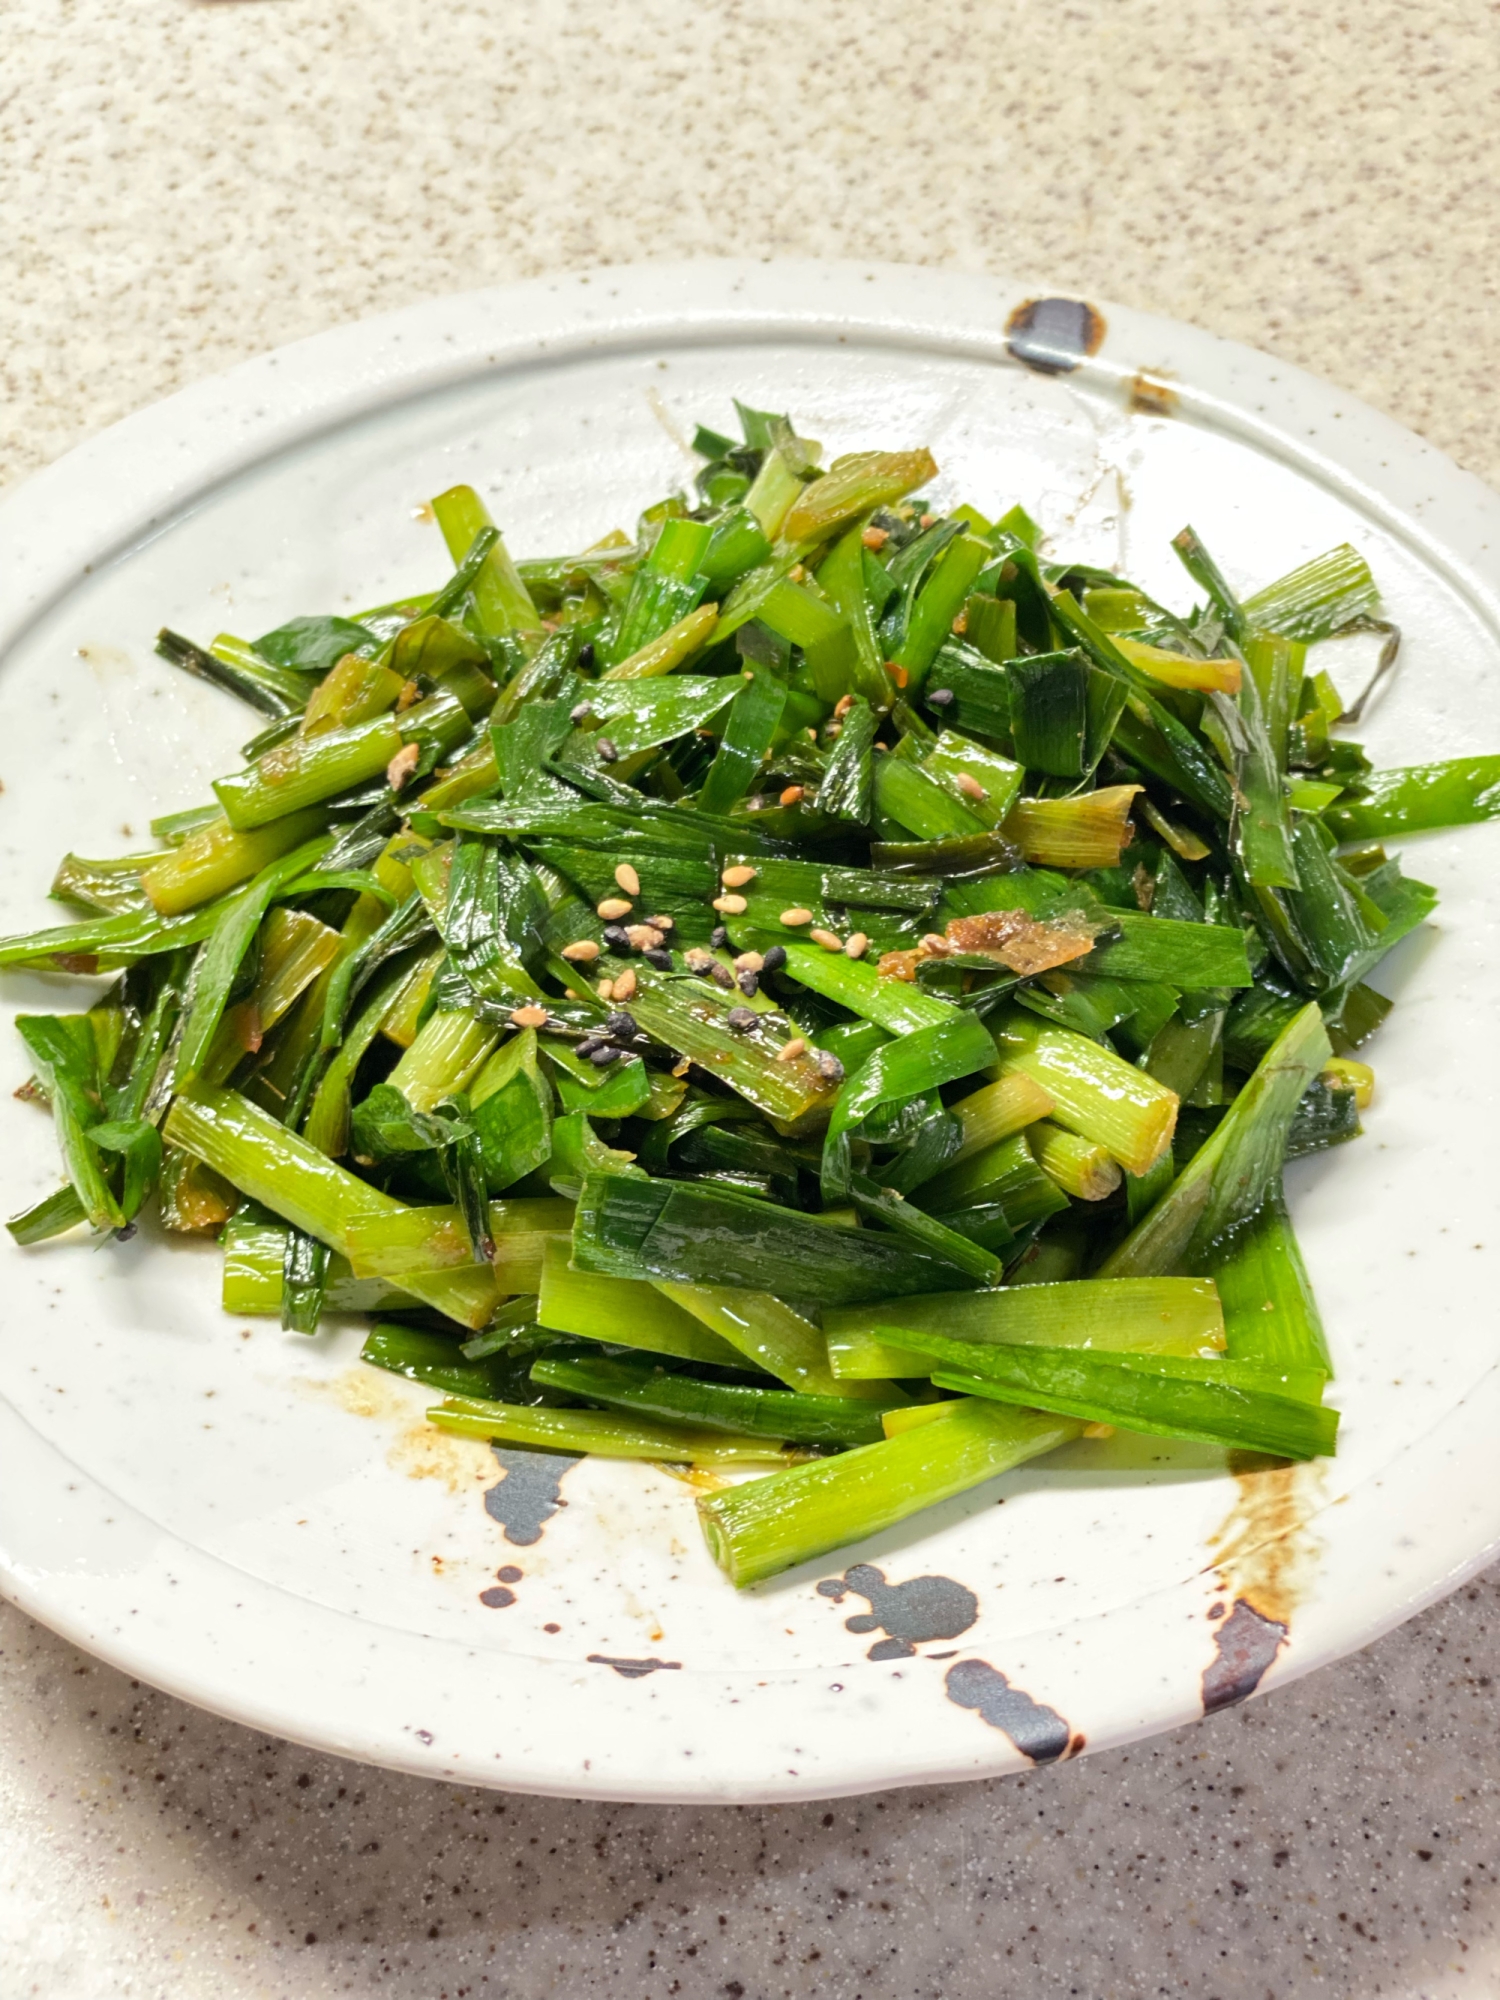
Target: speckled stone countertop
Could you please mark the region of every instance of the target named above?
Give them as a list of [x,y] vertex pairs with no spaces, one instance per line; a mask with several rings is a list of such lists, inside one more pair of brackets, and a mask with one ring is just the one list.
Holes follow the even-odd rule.
[[[898,8],[534,0],[503,7],[265,0],[136,8],[115,0],[12,0],[0,73],[0,479],[16,479],[119,415],[203,374],[331,323],[441,292],[593,262],[715,253],[870,256],[1000,269],[1192,320],[1317,369],[1412,425],[1479,474],[1500,481],[1493,223],[1500,192],[1500,14],[1479,0],[1314,9],[1156,0]],[[6,2000],[316,2000],[339,1993],[433,2000],[682,1995],[684,2000],[986,2000],[999,1995],[1278,2000],[1306,1993],[1432,2000],[1500,1993],[1500,1573],[1492,1572],[1365,1653],[1262,1701],[1153,1743],[998,1783],[809,1806],[700,1811],[569,1804],[463,1791],[339,1763],[217,1721],[102,1668],[6,1608],[0,1617],[0,1988]]]

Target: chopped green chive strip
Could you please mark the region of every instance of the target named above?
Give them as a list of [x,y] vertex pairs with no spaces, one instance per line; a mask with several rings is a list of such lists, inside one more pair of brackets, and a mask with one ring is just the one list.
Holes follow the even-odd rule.
[[923,1207],[942,1217],[947,1224],[993,1249],[1004,1249],[1018,1232],[1068,1208],[1068,1197],[1037,1163],[1025,1133],[1018,1133],[989,1145],[919,1186],[914,1197]]
[[367,721],[311,737],[295,737],[270,749],[246,772],[216,781],[214,788],[231,828],[246,832],[312,805],[384,773],[404,746],[396,718],[382,714]]
[[132,911],[0,940],[0,969],[24,967],[90,977],[134,964],[140,960],[200,942],[214,930],[228,904],[224,898],[174,918],[163,918],[154,911]]
[[656,1279],[655,1286],[670,1301],[690,1313],[749,1362],[781,1380],[788,1387],[807,1394],[830,1395],[850,1393],[829,1366],[829,1358],[822,1331],[814,1321],[771,1293],[760,1293],[730,1286],[685,1284]]
[[848,1190],[852,1132],[879,1107],[961,1079],[988,1066],[993,1045],[984,1026],[974,1015],[950,1010],[949,1018],[890,1042],[875,1050],[840,1092],[827,1129],[822,1164],[822,1186],[829,1198]]
[[729,1367],[744,1366],[745,1356],[694,1313],[648,1281],[617,1277],[571,1267],[568,1244],[552,1241],[544,1250],[537,1318],[541,1325],[554,1331],[697,1362]]
[[699,1499],[698,1514],[711,1554],[736,1587],[744,1588],[845,1545],[857,1543],[924,1509],[960,1494],[1076,1437],[1084,1426],[1074,1419],[1027,1410],[1000,1410],[972,1400],[945,1418],[901,1432],[897,1437]]
[[393,1069],[388,1080],[390,1088],[401,1093],[416,1111],[431,1112],[445,1098],[466,1088],[494,1049],[498,1036],[495,1030],[461,1009],[441,1010],[431,1015]]
[[[204,1087],[179,1092],[168,1115],[164,1137],[298,1229],[347,1255],[352,1224],[365,1217],[397,1210],[401,1204],[333,1163],[260,1109],[232,1091]],[[491,1273],[472,1265],[460,1271],[412,1275],[403,1288],[465,1326],[483,1326],[500,1298]]]
[[1054,1099],[1054,1121],[1100,1144],[1131,1174],[1145,1174],[1170,1146],[1179,1104],[1175,1094],[1094,1042],[1015,1010],[1005,1015],[994,1027],[1001,1074],[1025,1073]]
[[927,450],[855,453],[836,461],[827,474],[804,488],[780,525],[785,539],[792,544],[823,541],[848,520],[898,500],[936,476],[937,464]]
[[222,816],[190,834],[182,844],[156,860],[141,872],[140,884],[156,911],[171,918],[227,893],[287,853],[313,839],[321,829],[324,817],[314,809],[292,814],[249,833],[236,832]]
[[[347,1254],[356,1276],[404,1279],[410,1272],[455,1269],[474,1261],[463,1218],[455,1206],[402,1208],[351,1222],[346,1236]],[[487,1226],[495,1248],[491,1261],[501,1288],[509,1292],[536,1292],[540,1286],[544,1249],[554,1238],[566,1238],[571,1226],[574,1205],[559,1197],[493,1202],[487,1208]]]
[[906,1035],[922,1028],[939,1026],[953,1018],[952,1004],[902,981],[881,977],[873,966],[794,941],[785,943],[788,977],[896,1035]]
[[1016,1070],[958,1100],[951,1108],[961,1130],[958,1143],[946,1166],[952,1169],[988,1148],[1046,1117],[1055,1106],[1051,1094],[1029,1074]]
[[1248,626],[1309,643],[1320,640],[1360,620],[1379,616],[1381,600],[1366,560],[1350,545],[1344,544],[1299,567],[1246,599],[1242,606]]
[[296,717],[304,708],[314,683],[311,673],[277,665],[246,643],[222,634],[207,651],[167,628],[159,630],[154,648],[164,660],[240,697],[246,704],[273,718]]
[[762,666],[747,668],[745,683],[736,694],[728,713],[716,757],[704,781],[700,796],[703,810],[717,814],[728,812],[751,788],[772,745],[786,703],[787,690],[783,682]]
[[1188,525],[1173,538],[1172,546],[1190,575],[1206,592],[1224,633],[1236,641],[1243,636],[1247,627],[1246,613],[1194,529]]
[[[224,1259],[221,1301],[225,1312],[233,1316],[282,1317],[283,1284],[289,1226],[265,1214],[255,1203],[238,1210],[225,1224],[221,1238]],[[334,1251],[329,1258],[323,1282],[323,1301],[326,1311],[346,1313],[411,1312],[419,1309],[419,1301],[386,1281],[355,1279],[346,1260]]]
[[1189,1267],[1229,1231],[1253,1217],[1281,1169],[1292,1119],[1306,1089],[1332,1053],[1318,1006],[1308,1004],[1284,1028],[1224,1118],[1163,1195],[1100,1268],[1105,1276],[1147,1276]]
[[444,1432],[487,1440],[502,1441],[571,1454],[677,1463],[721,1469],[778,1467],[792,1456],[775,1440],[728,1436],[722,1431],[669,1423],[631,1414],[585,1409],[553,1409],[512,1405],[475,1398],[453,1397],[428,1412],[428,1421]]
[[809,1217],[724,1187],[599,1175],[584,1182],[575,1223],[573,1257],[580,1269],[616,1276],[767,1287],[779,1296],[821,1304],[847,1303],[932,1290],[967,1288],[973,1280],[941,1257],[875,1230],[828,1230]]
[[514,1385],[515,1369],[506,1356],[472,1359],[449,1337],[398,1324],[376,1323],[360,1350],[362,1360],[449,1396],[484,1399],[500,1396]]
[[1375,773],[1361,780],[1357,789],[1323,814],[1323,822],[1339,841],[1350,842],[1378,839],[1387,835],[1476,823],[1500,817],[1500,755],[1469,757]]
[[[670,1373],[651,1363],[618,1359],[545,1357],[532,1365],[532,1381],[622,1410],[732,1433],[813,1444],[858,1445],[883,1439],[879,1404],[869,1401],[708,1382],[683,1373]],[[887,1407],[895,1407],[909,1399],[893,1393]]]
[[13,1240],[21,1247],[48,1240],[77,1227],[89,1219],[83,1201],[70,1181],[7,1222],[6,1226]]
[[102,1124],[103,1099],[98,1064],[98,1053],[87,1016],[18,1015],[15,1025],[50,1097],[61,1157],[81,1209],[96,1231],[122,1228],[127,1219],[110,1183],[97,1143],[90,1136],[91,1128]]
[[941,1390],[1050,1410],[1091,1423],[1108,1423],[1151,1434],[1172,1436],[1298,1460],[1331,1453],[1336,1439],[1338,1412],[1293,1398],[1207,1379],[1182,1380],[1126,1361],[1043,1348],[992,1349],[982,1355],[983,1370],[968,1362],[961,1344],[923,1333],[917,1340],[940,1365],[932,1370],[933,1385]]
[[1110,1352],[1118,1351],[1201,1358],[1223,1350],[1226,1324],[1215,1284],[1204,1279],[1099,1279],[1020,1285],[972,1293],[903,1300],[898,1310],[880,1305],[828,1309],[823,1318],[831,1366],[841,1380],[926,1373],[915,1351],[887,1348],[880,1329],[898,1316],[900,1325],[935,1332],[966,1342],[1032,1344]]
[[[541,622],[532,599],[500,536],[495,533],[469,586],[477,618],[484,631],[497,634],[541,630]],[[458,563],[468,556],[480,534],[495,527],[482,501],[472,488],[460,484],[435,497],[431,503],[433,515],[441,529],[451,557]]]
[[1272,1183],[1252,1220],[1213,1246],[1208,1261],[1224,1305],[1229,1352],[1234,1358],[1275,1370],[1302,1370],[1323,1379],[1333,1376],[1333,1365],[1318,1309],[1279,1180]]
[[296,880],[327,848],[328,836],[320,836],[268,865],[226,908],[207,941],[197,963],[192,994],[177,1055],[175,1080],[179,1088],[195,1077],[208,1054],[243,958],[271,905],[282,888]]
[[1068,1196],[1085,1201],[1102,1201],[1115,1192],[1122,1182],[1121,1169],[1102,1145],[1043,1120],[1029,1130],[1029,1144],[1038,1165]]

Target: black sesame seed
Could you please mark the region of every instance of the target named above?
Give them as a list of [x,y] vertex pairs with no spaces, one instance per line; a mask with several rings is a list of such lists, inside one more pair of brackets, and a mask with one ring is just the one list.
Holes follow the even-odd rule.
[[827,1051],[819,1051],[817,1058],[817,1064],[820,1074],[831,1081],[840,1082],[844,1079],[845,1071],[842,1062],[834,1055]]
[[726,1019],[727,1025],[737,1033],[746,1033],[755,1027],[757,1018],[754,1012],[747,1007],[737,1006],[729,1010]]
[[601,762],[612,763],[618,760],[619,753],[617,747],[611,739],[602,737],[597,740],[596,746],[597,754]]
[[602,1038],[597,1035],[590,1034],[579,1041],[575,1046],[577,1054],[582,1058],[591,1058],[602,1045]]
[[570,712],[570,720],[575,724],[580,724],[593,718],[594,711],[590,702],[586,700],[577,704]]
[[774,973],[784,968],[787,963],[787,952],[783,946],[775,943],[763,955],[762,973]]
[[649,949],[643,954],[647,961],[656,968],[663,971],[671,971],[673,967],[673,960],[670,952],[663,949]]
[[717,985],[727,990],[733,990],[735,985],[735,977],[731,970],[720,962],[715,962],[710,969],[709,975]]
[[754,971],[744,970],[737,976],[737,983],[740,991],[748,998],[755,997],[758,992],[759,984],[758,976]]
[[955,699],[955,693],[949,688],[938,688],[930,691],[927,696],[928,705],[942,708],[952,705]]
[[605,1032],[616,1041],[622,1041],[634,1038],[640,1032],[632,1015],[624,1011],[615,1011],[608,1016],[605,1023]]
[[728,939],[727,928],[721,925],[714,928],[711,934],[711,944],[714,949],[722,949],[727,945]]
[[577,658],[577,666],[584,671],[589,671],[593,669],[596,659],[595,645],[591,642],[586,642],[580,647]]
[[617,1047],[603,1046],[592,1050],[589,1059],[595,1067],[604,1068],[623,1058],[625,1052]]
[[617,924],[612,924],[605,927],[602,934],[604,942],[614,950],[628,954],[632,949],[626,928]]

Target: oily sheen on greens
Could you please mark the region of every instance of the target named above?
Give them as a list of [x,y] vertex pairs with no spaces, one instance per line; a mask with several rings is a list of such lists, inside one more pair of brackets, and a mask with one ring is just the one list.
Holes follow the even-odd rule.
[[697,479],[579,552],[517,560],[472,487],[430,501],[451,565],[431,589],[348,616],[300,610],[260,637],[160,634],[162,659],[241,698],[256,731],[208,801],[166,811],[149,852],[61,861],[51,891],[74,920],[0,943],[0,963],[89,981],[80,1011],[20,1017],[29,1100],[52,1116],[66,1179],[8,1225],[22,1246],[85,1230],[107,1245],[145,1227],[222,1239],[224,1308],[313,1337],[331,1314],[369,1314],[364,1360],[427,1388],[437,1428],[528,1448],[653,1461],[722,1474],[696,1501],[709,1552],[740,1587],[854,1542],[1040,1454],[1120,1428],[1297,1460],[1335,1450],[1331,1357],[1282,1188],[1285,1160],[1356,1140],[1374,1081],[1361,1052],[1390,1009],[1370,975],[1436,902],[1383,845],[1386,837],[1500,815],[1500,755],[1378,772],[1339,727],[1362,703],[1347,678],[1375,635],[1383,674],[1400,647],[1364,558],[1347,544],[1267,579],[1252,547],[1212,552],[1185,526],[1178,610],[1053,546],[1020,503],[992,519],[950,488],[920,444],[827,456],[784,416],[736,405],[729,429],[697,429]]

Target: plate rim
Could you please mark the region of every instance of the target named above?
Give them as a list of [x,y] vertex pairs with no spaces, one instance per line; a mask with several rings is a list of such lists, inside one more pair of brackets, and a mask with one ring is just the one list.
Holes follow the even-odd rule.
[[[1021,366],[1007,346],[1007,321],[1026,300],[1063,295],[994,275],[865,262],[721,260],[608,267],[453,294],[326,330],[204,379],[117,422],[0,497],[0,656],[87,575],[161,533],[184,508],[257,464],[386,407],[498,372],[589,354],[747,339],[850,340]],[[391,1669],[439,1647],[506,1676],[507,1700],[543,1717],[548,1729],[512,1759],[383,1712],[372,1675],[310,1703],[298,1675],[266,1658],[256,1688],[192,1634],[163,1591],[145,1619],[85,1557],[65,1573],[34,1561],[13,1475],[0,1492],[0,1595],[111,1664],[230,1719],[341,1755],[452,1780],[567,1796],[696,1803],[806,1799],[1029,1769],[1032,1761],[996,1730],[949,1729],[928,1677],[892,1667],[878,1736],[859,1729],[825,1667],[761,1670],[690,1669],[600,1688],[566,1663],[477,1651],[455,1640],[371,1626],[256,1578],[152,1523],[153,1561],[194,1579],[179,1601],[297,1605],[306,1646],[379,1636]],[[1490,581],[1500,543],[1500,497],[1421,438],[1334,385],[1238,342],[1102,301],[1103,343],[1076,364],[1075,379],[1128,401],[1145,383],[1170,399],[1173,417],[1241,437],[1346,499],[1411,545],[1500,639],[1500,599]],[[1500,1549],[1500,1505],[1469,1496],[1419,1554],[1390,1553],[1405,1509],[1401,1468],[1418,1453],[1457,1449],[1469,1425],[1492,1434],[1500,1411],[1498,1366],[1342,1506],[1339,1543],[1354,1523],[1387,1553],[1380,1617],[1338,1619],[1326,1605],[1258,1684],[1279,1686],[1369,1642],[1466,1580]],[[1187,1685],[1164,1694],[1147,1666],[1125,1674],[1102,1728],[1092,1702],[1090,1749],[1132,1741],[1202,1714]],[[119,1512],[134,1511],[0,1399],[0,1456],[31,1468],[36,1493],[106,1496]],[[1121,1654],[1133,1625],[1202,1612],[1203,1585],[1191,1577],[1021,1641],[1006,1670],[1025,1680],[1027,1652],[1110,1619]],[[755,1760],[723,1740],[724,1703],[744,1701],[749,1679],[766,1691]],[[649,1751],[664,1719],[698,1761],[689,1772]],[[583,1726],[590,1707],[608,1711],[609,1729]],[[609,1754],[609,1735],[631,1737],[632,1755]],[[797,1744],[814,1726],[828,1733],[813,1753]],[[1334,417],[1344,427],[1332,446],[1319,440]],[[561,1701],[573,1740],[560,1754]]]

